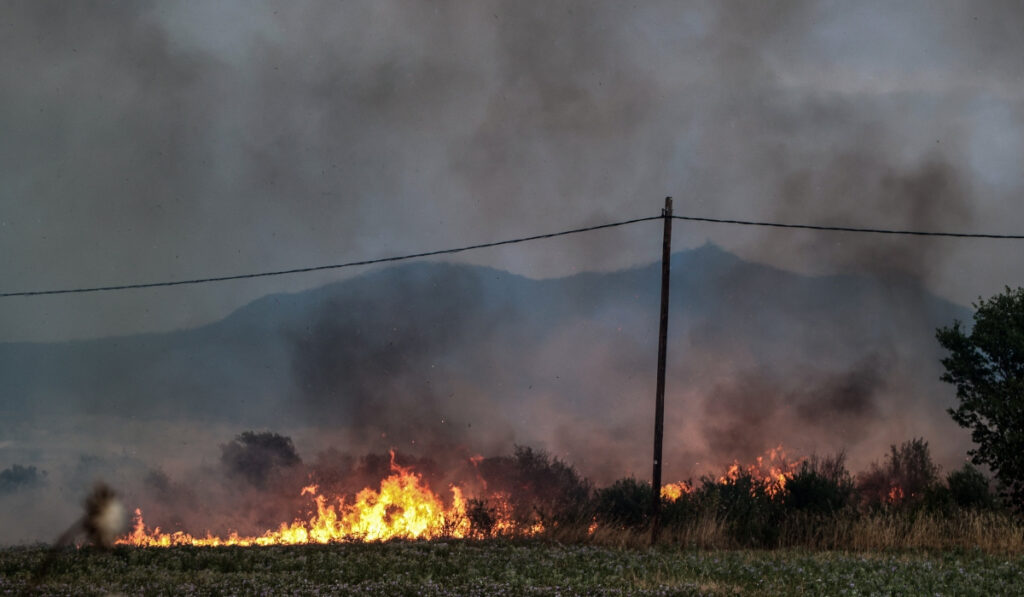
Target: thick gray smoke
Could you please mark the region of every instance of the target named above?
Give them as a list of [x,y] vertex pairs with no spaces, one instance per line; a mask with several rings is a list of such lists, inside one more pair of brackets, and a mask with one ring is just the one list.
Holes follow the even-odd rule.
[[[1020,193],[1024,94],[1017,57],[1024,49],[1021,8],[1014,2],[833,5],[825,2],[709,3],[530,2],[337,3],[76,3],[42,1],[6,4],[0,66],[3,171],[0,216],[5,290],[132,282],[284,268],[474,242],[657,212],[659,198],[672,194],[681,213],[828,223],[1012,231],[1024,227],[1024,216],[1006,206]],[[708,238],[747,257],[805,271],[839,271],[851,266],[928,273],[931,286],[961,303],[998,290],[1019,271],[1016,260],[989,244],[946,244],[935,254],[917,241],[756,232],[688,224],[679,242],[696,247]],[[267,292],[316,287],[332,277],[312,275],[197,289],[7,301],[0,337],[31,340],[81,338],[187,327],[215,320]],[[534,277],[646,263],[658,248],[650,232],[624,228],[575,240],[476,253],[465,258]]]
[[[656,213],[661,197],[672,194],[680,214],[899,228],[1020,232],[1024,134],[1024,14],[1019,3],[646,2],[371,2],[63,3],[37,0],[4,4],[0,16],[0,242],[2,291],[173,279],[288,268],[480,242]],[[166,506],[159,516],[204,527],[203,504],[234,497],[226,485],[201,495],[181,479],[240,479],[248,488],[230,528],[250,528],[274,516],[260,505],[275,487],[299,485],[312,467],[344,477],[375,468],[351,456],[391,449],[434,458],[438,471],[473,454],[506,454],[515,443],[545,447],[600,483],[629,473],[647,476],[657,300],[658,227],[653,223],[460,256],[497,269],[423,263],[346,280],[349,271],[152,291],[5,300],[0,325],[0,465],[48,471],[45,483],[4,494],[40,516],[12,518],[13,537],[46,539],[52,525],[99,476]],[[674,269],[666,473],[685,477],[784,442],[799,454],[848,449],[852,468],[862,467],[891,443],[924,435],[944,465],[961,459],[966,441],[943,413],[953,394],[939,384],[933,329],[967,313],[938,296],[964,304],[1024,277],[1017,251],[1005,245],[911,238],[723,228],[676,222],[676,244],[680,252]],[[246,429],[269,429],[294,439],[294,450],[223,442]]]
[[229,443],[221,446],[221,464],[229,477],[241,478],[256,487],[263,488],[279,479],[282,473],[301,464],[301,459],[297,453],[291,439],[272,432],[259,433],[248,431],[241,434]]

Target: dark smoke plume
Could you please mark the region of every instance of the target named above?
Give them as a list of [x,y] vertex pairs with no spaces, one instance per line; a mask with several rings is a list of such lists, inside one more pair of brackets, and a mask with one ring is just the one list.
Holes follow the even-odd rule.
[[[58,2],[39,0],[5,5],[0,40],[0,246],[5,290],[186,278],[303,266],[499,239],[652,213],[667,193],[684,214],[895,228],[1015,231],[1024,225],[1019,209],[1024,119],[1024,13],[1020,2],[900,4],[800,2],[490,2],[254,3]],[[7,302],[0,326],[0,442],[4,464],[29,461],[48,471],[47,486],[0,496],[38,514],[2,520],[11,537],[48,539],[47,516],[96,479],[150,478],[142,486],[189,523],[250,525],[279,478],[373,476],[385,463],[356,456],[397,448],[398,458],[432,458],[438,469],[473,454],[508,454],[516,444],[541,447],[598,481],[648,473],[653,365],[657,320],[657,226],[648,224],[458,256],[491,269],[452,264],[252,280],[245,283]],[[678,222],[672,294],[666,474],[686,477],[784,442],[806,453],[847,449],[853,468],[904,437],[932,437],[937,462],[955,462],[969,442],[943,414],[953,395],[939,384],[933,330],[966,312],[939,295],[965,303],[1021,275],[1013,249],[937,240],[714,227]],[[203,464],[207,447],[243,429],[270,425],[313,455],[334,445],[345,457],[330,465],[298,460],[298,449],[233,447],[228,461]],[[237,479],[236,487],[197,494],[181,472],[198,466],[200,479]],[[237,520],[206,520],[199,504],[240,501]]]
[[221,446],[221,464],[229,477],[240,477],[256,487],[264,487],[272,476],[279,473],[281,469],[285,469],[301,465],[301,460],[296,452],[291,439],[272,432],[258,432],[247,431],[242,433],[229,443]]

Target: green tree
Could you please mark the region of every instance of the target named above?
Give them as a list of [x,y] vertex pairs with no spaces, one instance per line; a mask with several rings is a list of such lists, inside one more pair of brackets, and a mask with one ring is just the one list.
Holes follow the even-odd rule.
[[977,448],[969,451],[973,462],[990,468],[1006,494],[1018,508],[1024,509],[1024,287],[1013,290],[1007,287],[1005,292],[975,304],[974,324],[969,334],[958,320],[952,326],[937,330],[937,340],[950,354],[941,361],[946,371],[941,379],[956,386],[959,407],[948,410],[955,422],[968,429]]
[[993,497],[990,493],[988,480],[983,473],[966,462],[960,470],[954,471],[947,476],[947,483],[952,501],[962,508],[983,509],[992,508],[994,504]]

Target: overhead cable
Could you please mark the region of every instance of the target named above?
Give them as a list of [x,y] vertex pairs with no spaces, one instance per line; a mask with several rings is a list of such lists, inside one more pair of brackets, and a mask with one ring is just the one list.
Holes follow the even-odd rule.
[[[653,220],[660,220],[664,216],[650,216],[550,233],[445,249],[324,265],[230,275],[180,280],[75,288],[6,292],[0,293],[0,298],[102,292],[201,284],[246,279],[278,276],[346,268],[401,261],[419,258],[457,253],[480,249],[520,243],[616,227]],[[1024,235],[957,232],[818,225],[673,215],[671,219],[687,221],[748,226],[845,232],[934,237],[992,239],[1024,239]]]
[[689,221],[750,226],[846,232],[939,237],[962,238],[997,239],[1024,239],[1024,235],[930,231],[839,226],[814,225],[728,219],[672,215],[673,219]]
[[645,221],[662,219],[660,215],[640,218],[543,234],[453,248],[334,264],[241,274],[181,280],[89,287],[0,293],[0,298],[7,297],[89,293],[188,285],[277,276],[370,265],[382,263],[395,262],[418,258],[449,254],[562,236],[616,227]]

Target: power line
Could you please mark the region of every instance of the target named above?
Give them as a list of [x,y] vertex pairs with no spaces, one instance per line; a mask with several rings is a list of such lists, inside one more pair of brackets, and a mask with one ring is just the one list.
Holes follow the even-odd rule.
[[[277,276],[385,263],[468,251],[562,236],[621,226],[647,221],[662,219],[662,216],[651,216],[551,233],[446,249],[335,264],[252,273],[182,280],[105,286],[32,291],[24,291],[0,293],[0,298],[8,297],[87,293],[188,285]],[[957,238],[1001,239],[1024,239],[1024,235],[946,232],[800,224],[673,215],[671,219],[688,221],[749,226],[862,233]]]
[[469,251],[479,249],[507,245],[616,227],[646,221],[663,219],[661,216],[651,216],[545,234],[439,250],[335,264],[253,273],[183,280],[93,287],[0,293],[0,297],[32,296],[87,293],[199,284],[245,279],[277,276],[401,261],[418,258]]
[[831,231],[901,235],[960,238],[1005,239],[1024,239],[1024,235],[991,234],[983,233],[967,233],[890,229],[850,227],[781,223],[775,222],[723,219],[689,216],[672,216],[672,219],[700,222],[753,226]]

